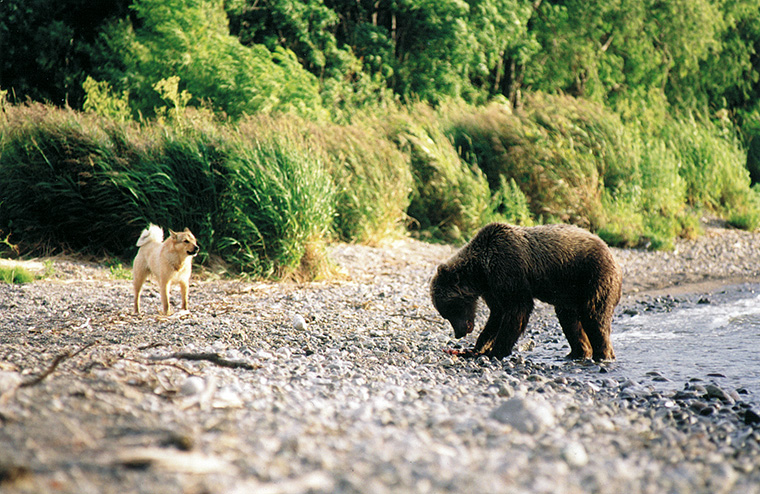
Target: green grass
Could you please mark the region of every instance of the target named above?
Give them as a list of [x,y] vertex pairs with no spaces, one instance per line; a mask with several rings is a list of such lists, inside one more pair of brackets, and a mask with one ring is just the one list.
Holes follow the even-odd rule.
[[15,266],[11,267],[5,266],[0,266],[0,281],[9,284],[22,284],[29,283],[35,280],[36,276],[26,269],[20,266]]
[[421,233],[422,238],[458,243],[464,242],[489,220],[491,211],[491,195],[486,177],[480,168],[461,159],[454,145],[445,134],[438,116],[425,107],[419,106],[408,113],[400,114],[390,120],[387,130],[389,138],[407,155],[413,179],[411,198],[407,213],[412,221],[411,228]]
[[122,261],[117,258],[109,258],[105,260],[104,264],[109,270],[110,278],[118,280],[132,280],[132,272],[130,267],[123,264]]
[[702,212],[718,215],[744,228],[755,229],[760,206],[750,193],[748,172],[744,166],[745,154],[731,130],[706,121],[698,121],[691,117],[665,117],[656,125],[636,120],[623,121],[617,114],[597,104],[569,97],[534,94],[527,98],[523,107],[516,111],[499,103],[481,108],[454,106],[444,111],[450,135],[462,158],[479,166],[486,174],[495,201],[507,180],[516,185],[525,197],[530,216],[540,222],[571,222],[598,232],[606,241],[614,245],[669,249],[677,237],[693,237],[699,231],[697,219]]
[[334,214],[334,185],[317,153],[310,153],[308,147],[299,147],[297,136],[277,133],[253,135],[242,133],[232,142],[224,178],[226,188],[220,197],[215,243],[223,257],[243,272],[257,276],[274,277],[293,276],[318,277],[323,259],[319,254],[327,237]]
[[[598,104],[565,96],[528,95],[517,111],[499,102],[481,107],[445,101],[435,109],[419,104],[387,109],[384,114],[364,113],[343,124],[309,121],[289,115],[253,116],[232,123],[220,121],[207,112],[186,109],[178,118],[134,123],[40,105],[6,105],[0,123],[0,246],[16,255],[73,252],[131,260],[140,231],[150,223],[177,230],[189,227],[200,241],[199,264],[219,263],[232,272],[252,277],[314,279],[331,270],[324,247],[333,240],[374,243],[409,232],[426,240],[462,243],[489,221],[507,221],[519,224],[569,222],[591,229],[613,245],[669,249],[678,238],[699,235],[699,219],[704,213],[720,217],[737,227],[754,231],[760,224],[760,192],[750,188],[745,152],[729,125],[685,116],[672,116],[630,112],[625,120]],[[126,276],[116,263],[113,276]]]

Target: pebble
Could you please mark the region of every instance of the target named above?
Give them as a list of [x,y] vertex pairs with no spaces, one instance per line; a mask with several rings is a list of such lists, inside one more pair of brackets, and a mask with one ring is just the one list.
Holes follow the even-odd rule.
[[562,451],[562,455],[566,462],[572,467],[582,467],[588,464],[589,460],[585,447],[580,442],[571,442],[566,445]]
[[200,393],[205,389],[206,385],[205,381],[202,377],[196,376],[188,376],[182,383],[179,388],[179,394],[183,396],[191,396],[196,395]]
[[301,315],[300,314],[296,314],[295,316],[294,314],[292,321],[292,325],[296,330],[303,331],[307,330],[308,328],[305,318]]
[[511,426],[520,432],[532,434],[542,432],[556,424],[555,410],[540,397],[530,398],[522,396],[516,396],[506,401],[491,412],[490,416],[494,419],[500,422]]
[[17,372],[7,371],[0,371],[0,396],[7,392],[11,391],[15,389],[20,385],[22,381],[21,376]]

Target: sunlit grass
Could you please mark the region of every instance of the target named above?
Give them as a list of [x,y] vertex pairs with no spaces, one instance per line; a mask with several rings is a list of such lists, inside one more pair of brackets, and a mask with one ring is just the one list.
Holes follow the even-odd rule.
[[[175,231],[190,227],[202,246],[198,264],[219,263],[228,271],[254,277],[314,279],[330,269],[324,247],[332,240],[373,243],[410,232],[422,239],[462,243],[489,221],[508,221],[524,225],[565,221],[587,227],[613,245],[670,248],[677,238],[698,235],[700,216],[705,213],[720,217],[737,227],[754,231],[760,224],[760,198],[750,187],[742,148],[728,127],[687,117],[669,117],[657,123],[629,119],[625,121],[600,105],[566,96],[531,95],[518,110],[497,102],[484,108],[446,101],[434,109],[424,105],[399,106],[382,115],[367,113],[343,124],[309,121],[289,115],[247,117],[233,124],[193,109],[164,121],[128,122],[36,104],[6,107],[0,118],[0,239],[14,255],[77,252],[129,260],[136,254],[135,240],[150,222]],[[124,268],[114,267],[114,277],[127,276]]]
[[28,270],[20,266],[0,266],[0,281],[9,284],[22,284],[29,283],[35,280],[36,276]]

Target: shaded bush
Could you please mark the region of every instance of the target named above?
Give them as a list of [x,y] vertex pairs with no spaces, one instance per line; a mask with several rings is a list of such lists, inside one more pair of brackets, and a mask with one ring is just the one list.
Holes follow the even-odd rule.
[[25,244],[28,250],[39,252],[60,252],[63,248],[92,253],[105,251],[123,252],[124,240],[114,225],[124,226],[133,217],[131,207],[116,190],[110,178],[112,170],[121,166],[114,144],[93,119],[69,111],[53,110],[37,104],[27,107],[7,108],[6,121],[0,124],[0,230],[13,234],[13,241]]
[[134,244],[141,230],[151,222],[171,229],[192,228],[203,247],[203,259],[210,253],[219,253],[234,270],[257,276],[280,276],[297,271],[308,257],[307,270],[312,270],[324,260],[312,256],[324,242],[333,217],[333,185],[323,165],[306,147],[294,146],[282,137],[270,135],[247,138],[219,126],[211,126],[201,118],[163,126],[106,125],[102,118],[34,105],[9,108],[5,120],[0,123],[0,230],[10,243],[20,244],[26,253],[50,253],[67,249],[87,253],[109,253],[127,257],[134,255]]

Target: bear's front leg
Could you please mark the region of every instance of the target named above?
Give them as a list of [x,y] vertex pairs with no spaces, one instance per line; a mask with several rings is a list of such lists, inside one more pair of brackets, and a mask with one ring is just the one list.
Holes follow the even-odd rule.
[[451,348],[445,349],[443,352],[465,358],[474,358],[485,354],[484,345],[490,349],[498,333],[503,312],[496,310],[492,310],[487,322],[478,338],[475,347],[463,350]]
[[476,353],[484,354],[491,357],[502,358],[510,355],[513,347],[526,328],[533,306],[533,299],[525,299],[505,308],[495,305],[491,310],[491,315],[483,331],[477,341],[475,349]]
[[505,313],[497,308],[493,308],[490,313],[489,318],[477,340],[472,353],[475,355],[485,354],[491,350],[499,332]]

